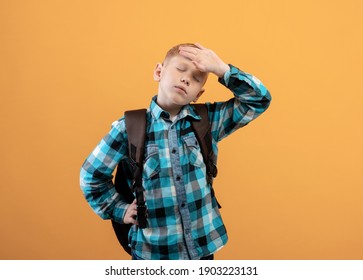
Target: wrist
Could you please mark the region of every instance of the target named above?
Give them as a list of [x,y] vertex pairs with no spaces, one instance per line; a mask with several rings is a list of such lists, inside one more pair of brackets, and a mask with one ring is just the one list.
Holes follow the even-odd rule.
[[224,75],[228,70],[229,72],[230,68],[228,64],[224,63],[222,63],[218,68],[215,73],[219,78],[225,77],[224,76]]

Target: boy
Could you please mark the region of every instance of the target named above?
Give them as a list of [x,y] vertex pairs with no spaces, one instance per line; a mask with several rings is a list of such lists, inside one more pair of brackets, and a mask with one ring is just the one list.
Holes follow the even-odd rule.
[[209,73],[215,74],[221,84],[233,91],[234,97],[225,102],[207,103],[209,121],[211,122],[212,142],[216,162],[218,150],[217,142],[254,119],[268,108],[271,98],[268,91],[257,78],[223,62],[213,51],[198,44],[182,44],[174,47],[168,52],[163,63],[155,65],[154,78],[159,84],[157,95],[153,97],[146,115],[147,122],[143,178],[148,214],[148,228],[139,229],[135,217],[137,213],[135,200],[132,204],[125,203],[116,191],[112,181],[112,173],[120,161],[128,157],[128,143],[124,118],[113,123],[110,131],[101,141],[82,166],[80,177],[81,188],[87,200],[96,213],[104,219],[112,219],[120,223],[133,223],[129,236],[133,259],[213,259],[213,254],[226,244],[228,238],[217,204],[206,178],[206,169],[198,142],[190,124],[190,119],[200,119],[190,103],[197,101],[204,91],[204,86]]

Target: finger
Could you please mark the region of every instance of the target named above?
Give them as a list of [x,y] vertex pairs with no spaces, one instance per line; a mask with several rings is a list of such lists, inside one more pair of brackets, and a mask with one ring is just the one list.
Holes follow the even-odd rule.
[[134,223],[135,219],[136,221],[137,211],[132,210],[125,214],[124,221],[125,224]]
[[134,224],[138,224],[137,221],[137,210],[131,212],[131,216],[129,220],[130,220],[130,223]]
[[195,56],[198,52],[198,48],[194,47],[185,46],[181,46],[180,48],[179,46],[179,51],[183,51],[194,54]]
[[132,216],[136,216],[137,214],[137,210],[136,199],[127,207],[126,212],[124,217],[124,221],[125,223],[129,223],[131,222],[130,220]]
[[138,223],[136,219],[134,218],[130,218],[126,220],[125,219],[125,224],[132,224],[137,225]]
[[195,59],[196,55],[190,52],[183,51],[179,51],[179,53],[180,55],[185,57],[193,61]]
[[126,214],[130,213],[131,211],[135,211],[137,209],[137,205],[133,202],[127,207],[126,212]]
[[129,206],[127,209],[129,210],[133,210],[137,209],[137,207],[136,198]]
[[128,216],[133,217],[137,215],[137,209],[131,209],[128,213],[127,212]]
[[199,71],[203,72],[207,72],[205,66],[204,68],[203,64],[199,63],[196,61],[192,61],[192,62]]
[[195,43],[195,44],[199,49],[203,50],[208,49],[206,48],[200,44],[199,43]]

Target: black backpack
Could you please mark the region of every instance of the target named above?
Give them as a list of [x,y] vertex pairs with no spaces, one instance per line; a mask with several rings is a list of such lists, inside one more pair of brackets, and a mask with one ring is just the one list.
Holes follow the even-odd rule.
[[[122,197],[124,201],[131,203],[136,197],[137,203],[137,215],[138,227],[143,228],[147,227],[147,211],[144,196],[144,189],[142,185],[142,179],[144,152],[146,129],[146,109],[140,109],[125,112],[125,117],[126,129],[128,137],[129,159],[128,161],[123,160],[118,164],[114,183],[116,190]],[[192,104],[196,111],[201,116],[201,120],[194,120],[191,122],[193,130],[199,143],[205,164],[206,164],[207,178],[208,183],[212,186],[213,179],[217,174],[217,168],[214,163],[213,159],[211,125],[208,119],[208,112],[205,104]],[[126,252],[131,256],[131,250],[129,246],[128,234],[132,224],[121,224],[112,220],[112,225],[118,240],[121,245]],[[129,177],[134,179],[130,187],[127,180]],[[213,188],[211,188],[212,196],[214,196]],[[219,208],[221,207],[217,200]]]

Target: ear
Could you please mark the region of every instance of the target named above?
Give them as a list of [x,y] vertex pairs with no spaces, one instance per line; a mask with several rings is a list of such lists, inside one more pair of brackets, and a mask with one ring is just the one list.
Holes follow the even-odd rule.
[[197,102],[197,101],[202,94],[203,94],[205,90],[206,89],[202,88],[196,97],[193,101],[196,102]]
[[161,78],[161,74],[163,66],[161,63],[157,63],[154,70],[153,75],[155,81],[159,82]]

